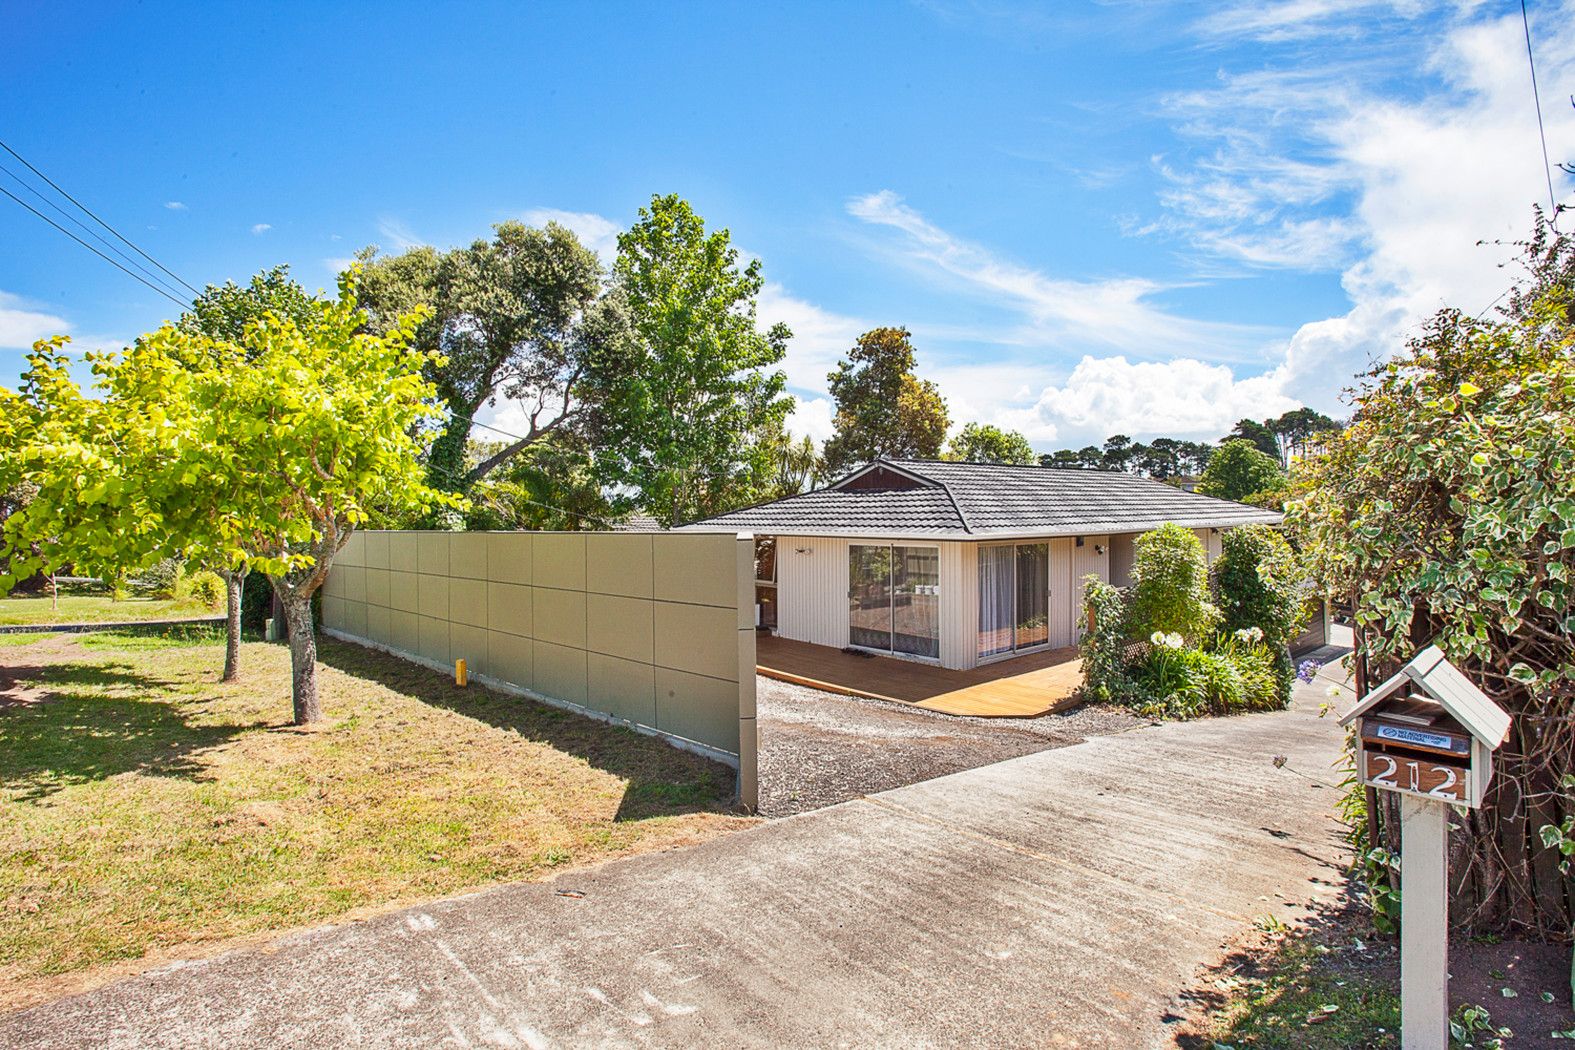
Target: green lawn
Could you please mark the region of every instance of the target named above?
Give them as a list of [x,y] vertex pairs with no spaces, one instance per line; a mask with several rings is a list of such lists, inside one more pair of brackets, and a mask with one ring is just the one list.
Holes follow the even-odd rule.
[[176,600],[141,598],[127,598],[116,602],[107,596],[62,595],[58,600],[58,609],[54,607],[49,596],[0,598],[0,625],[44,625],[58,623],[132,622],[137,621],[210,615],[216,612],[200,602],[188,599]]
[[48,636],[6,650],[0,680],[0,1003],[23,1006],[95,979],[93,968],[163,950],[196,950],[197,943],[318,922],[352,910],[441,896],[500,881],[541,878],[573,865],[695,842],[753,822],[726,813],[733,771],[645,736],[480,688],[458,689],[447,677],[367,649],[323,640],[321,682],[328,722],[307,730],[291,727],[287,649],[255,642],[244,646],[242,683],[217,684],[223,651],[214,632],[158,640]]

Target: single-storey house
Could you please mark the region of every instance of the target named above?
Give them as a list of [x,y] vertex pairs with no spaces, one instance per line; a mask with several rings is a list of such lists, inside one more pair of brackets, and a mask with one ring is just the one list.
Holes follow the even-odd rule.
[[723,514],[682,527],[684,531],[752,532],[756,539],[756,607],[759,626],[787,639],[917,660],[956,670],[1076,643],[1083,578],[1091,574],[1124,587],[1130,580],[1136,536],[1171,521],[1196,531],[1212,558],[1219,553],[1221,531],[1250,523],[1278,523],[1279,513],[1202,495],[1126,473],[945,461],[879,459],[817,490]]

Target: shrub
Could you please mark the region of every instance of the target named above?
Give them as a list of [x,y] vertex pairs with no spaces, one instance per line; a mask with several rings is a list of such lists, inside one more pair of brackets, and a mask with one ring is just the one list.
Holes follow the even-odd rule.
[[1209,600],[1207,561],[1203,545],[1195,533],[1173,522],[1138,537],[1135,544],[1132,596],[1129,607],[1130,628],[1141,638],[1153,632],[1181,634],[1187,641],[1195,643],[1210,634],[1218,619],[1218,611]]
[[1143,713],[1162,717],[1187,718],[1207,714],[1224,714],[1242,709],[1245,690],[1243,677],[1228,653],[1191,648],[1178,648],[1162,640],[1152,646],[1137,675],[1138,693],[1136,706]]
[[188,578],[185,589],[188,596],[211,609],[216,608],[226,600],[226,589],[223,581],[215,572],[203,570]]
[[1085,620],[1081,628],[1079,644],[1085,690],[1090,698],[1100,702],[1122,701],[1131,693],[1132,685],[1125,663],[1125,655],[1128,644],[1126,602],[1120,590],[1094,576],[1085,577]]
[[149,567],[132,581],[132,587],[137,593],[159,599],[173,599],[179,597],[183,579],[183,563],[178,558],[166,558]]
[[1221,628],[1229,633],[1255,627],[1262,631],[1264,644],[1276,649],[1287,645],[1304,624],[1307,614],[1304,589],[1305,579],[1294,551],[1278,531],[1266,525],[1247,525],[1224,532],[1221,553],[1212,570],[1214,600],[1221,614]]

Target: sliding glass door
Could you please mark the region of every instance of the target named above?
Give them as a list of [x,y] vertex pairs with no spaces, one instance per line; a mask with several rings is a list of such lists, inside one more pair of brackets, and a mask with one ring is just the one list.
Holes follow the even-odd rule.
[[930,658],[939,657],[939,560],[937,547],[921,547],[850,544],[850,644],[859,647]]
[[1049,639],[1049,545],[1045,543],[981,546],[978,551],[979,593],[978,656],[988,657],[1047,644]]

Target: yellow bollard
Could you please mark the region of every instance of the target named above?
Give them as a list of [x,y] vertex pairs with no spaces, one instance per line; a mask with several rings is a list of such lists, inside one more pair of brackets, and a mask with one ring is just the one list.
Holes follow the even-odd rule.
[[457,659],[455,663],[455,685],[462,687],[468,685],[468,675],[466,659]]

